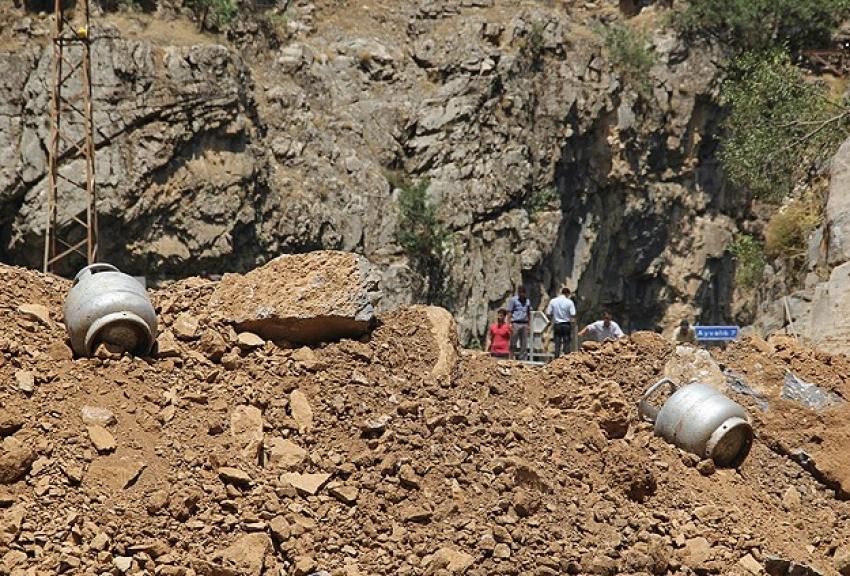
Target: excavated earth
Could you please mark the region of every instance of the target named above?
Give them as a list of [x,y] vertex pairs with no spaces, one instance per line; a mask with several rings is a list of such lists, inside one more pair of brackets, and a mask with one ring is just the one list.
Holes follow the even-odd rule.
[[850,421],[846,404],[819,412],[778,397],[784,370],[850,399],[848,358],[812,353],[787,340],[748,340],[714,354],[717,361],[749,384],[761,397],[735,396],[748,410],[758,434],[750,456],[739,470],[721,470],[662,441],[637,417],[636,402],[643,389],[660,377],[673,347],[655,334],[643,333],[535,368],[458,349],[453,320],[441,309],[412,307],[379,316],[376,329],[365,337],[291,349],[237,332],[207,306],[217,284],[192,278],[152,294],[162,331],[157,358],[134,358],[100,347],[96,358],[72,359],[60,313],[68,282],[22,269],[0,266],[0,574],[327,575],[761,574],[849,574],[850,490]]

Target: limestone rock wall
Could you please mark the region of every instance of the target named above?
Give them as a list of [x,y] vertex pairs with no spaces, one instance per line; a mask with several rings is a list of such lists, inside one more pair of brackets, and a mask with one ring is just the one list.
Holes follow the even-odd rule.
[[[157,281],[188,275],[244,271],[281,253],[324,248],[356,251],[369,257],[383,272],[384,307],[420,300],[426,283],[395,242],[397,175],[412,181],[426,179],[440,218],[452,234],[445,302],[455,313],[463,342],[482,340],[491,311],[504,303],[516,283],[525,282],[540,306],[565,283],[577,291],[582,320],[590,320],[604,308],[612,308],[627,329],[664,327],[685,316],[714,322],[728,319],[733,269],[724,249],[748,203],[728,195],[715,161],[717,56],[688,46],[661,28],[650,36],[656,60],[644,93],[624,84],[587,19],[561,8],[488,0],[441,4],[422,0],[380,15],[320,13],[296,1],[287,28],[291,34],[279,49],[242,51],[211,35],[175,45],[104,24],[95,43],[95,107],[99,125],[97,161],[103,257],[127,271]],[[5,261],[37,266],[41,249],[46,176],[48,49],[35,43],[27,49],[0,54],[0,257]],[[34,20],[23,35],[44,24]]]

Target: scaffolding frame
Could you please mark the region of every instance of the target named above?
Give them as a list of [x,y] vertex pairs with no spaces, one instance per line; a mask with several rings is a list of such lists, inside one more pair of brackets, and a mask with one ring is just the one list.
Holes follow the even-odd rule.
[[[92,107],[91,42],[89,34],[90,11],[89,0],[76,0],[75,7],[70,0],[54,0],[53,65],[51,111],[52,126],[49,147],[47,204],[43,272],[55,272],[59,263],[74,257],[82,257],[87,265],[97,260],[98,242],[94,156],[95,152]],[[85,182],[62,170],[81,157],[85,165]],[[70,216],[64,215],[60,221],[60,208],[67,210],[79,196],[85,197],[85,207]],[[77,29],[68,17],[72,9],[77,12]],[[75,91],[74,83],[79,83],[79,89]]]

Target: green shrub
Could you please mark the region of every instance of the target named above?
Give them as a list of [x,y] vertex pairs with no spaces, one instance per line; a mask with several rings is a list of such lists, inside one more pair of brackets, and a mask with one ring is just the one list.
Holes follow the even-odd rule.
[[395,232],[395,239],[409,257],[415,271],[428,281],[424,300],[428,304],[447,304],[448,292],[447,288],[449,272],[447,259],[450,246],[451,234],[438,220],[435,206],[427,197],[428,180],[422,180],[415,184],[403,184],[397,187],[400,191],[398,199],[399,217]]
[[795,53],[801,48],[825,46],[832,32],[850,12],[850,0],[691,0],[684,8],[673,16],[674,24],[683,32],[692,36],[714,39],[722,45],[735,51],[764,50],[783,45]]
[[649,38],[645,32],[637,30],[626,24],[616,23],[605,27],[599,28],[598,32],[602,37],[609,52],[611,63],[620,75],[624,83],[641,93],[646,94],[651,93],[650,71],[655,62],[655,54],[648,48]]
[[214,27],[220,29],[228,25],[238,13],[239,9],[235,0],[191,0],[191,6],[199,20],[199,27],[202,32],[210,27]]
[[753,289],[762,281],[765,264],[763,246],[750,235],[740,234],[734,240],[727,249],[734,257],[736,262],[735,279],[737,286],[746,289]]
[[822,217],[822,208],[819,202],[810,197],[795,199],[772,216],[765,229],[765,253],[772,258],[780,257],[788,259],[800,258],[806,254],[809,236],[820,224]]
[[780,50],[759,53],[749,52],[736,59],[731,75],[722,87],[721,102],[728,107],[730,112],[723,122],[724,133],[720,158],[726,173],[731,182],[752,192],[755,197],[776,202],[790,193],[796,183],[804,179],[832,156],[846,135],[850,121],[847,109],[830,100],[827,86],[809,81],[791,61],[786,51]]
[[532,215],[545,210],[552,208],[558,197],[557,190],[553,187],[545,187],[534,190],[533,192],[525,204],[526,210]]

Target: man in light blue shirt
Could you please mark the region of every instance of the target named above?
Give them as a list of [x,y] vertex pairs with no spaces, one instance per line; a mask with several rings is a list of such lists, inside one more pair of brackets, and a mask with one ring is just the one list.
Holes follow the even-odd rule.
[[569,353],[571,349],[572,329],[572,323],[576,313],[575,305],[570,297],[571,291],[565,287],[560,295],[550,301],[545,313],[552,319],[553,325],[554,358],[558,358],[563,350],[564,353]]
[[[524,286],[520,285],[517,290],[517,294],[510,299],[507,308],[511,330],[511,336],[510,345],[512,357],[523,360],[527,357],[528,333],[531,308],[531,303],[528,297]],[[519,343],[519,353],[515,352]]]

